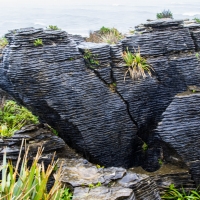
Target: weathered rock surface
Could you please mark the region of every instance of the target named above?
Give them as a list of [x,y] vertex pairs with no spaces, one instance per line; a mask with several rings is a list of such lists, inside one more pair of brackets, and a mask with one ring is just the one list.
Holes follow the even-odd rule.
[[200,108],[200,93],[192,93],[190,94],[186,94],[184,93],[176,96],[163,114],[162,116],[163,118],[159,124],[156,130],[161,139],[169,145],[175,150],[182,160],[182,162],[186,164],[190,169],[194,179],[198,186],[200,183],[200,139],[199,134],[200,130],[199,126]]
[[1,161],[3,157],[3,153],[6,152],[7,156],[8,159],[17,160],[20,150],[21,144],[23,139],[27,140],[26,141],[27,146],[29,146],[30,152],[29,150],[30,157],[35,155],[37,153],[38,147],[42,146],[45,148],[44,149],[43,153],[47,155],[52,155],[56,150],[63,149],[65,146],[65,142],[59,137],[53,134],[51,130],[48,125],[42,124],[38,124],[40,125],[28,125],[24,127],[20,130],[15,132],[13,136],[10,138],[1,138],[0,141],[0,155]]
[[144,199],[151,200],[156,200],[161,199],[159,193],[157,186],[153,180],[149,176],[145,175],[138,174],[131,172],[124,170],[126,169],[113,167],[109,168],[98,168],[90,163],[86,160],[82,159],[63,159],[59,161],[63,163],[63,169],[64,175],[62,181],[67,185],[73,187],[74,191],[73,199],[76,200],[80,199],[89,200],[95,199],[100,200],[108,200],[127,199],[132,200],[136,199],[140,200]]
[[[38,115],[41,119],[49,124],[58,131],[61,137],[69,144],[85,154],[86,158],[107,166],[123,166],[128,167],[132,165],[132,157],[137,139],[136,132],[136,126],[132,121],[126,109],[126,105],[116,93],[112,93],[105,83],[98,78],[95,73],[86,67],[83,59],[83,55],[79,52],[75,42],[68,37],[66,32],[60,31],[45,31],[38,29],[30,29],[17,30],[15,34],[11,33],[7,35],[10,41],[10,45],[5,52],[3,63],[3,68],[6,72],[7,79],[11,82],[17,94],[19,93],[20,97],[24,104],[32,110],[34,114]],[[44,45],[42,46],[34,47],[33,43],[36,38],[42,38]],[[7,81],[1,84],[3,88],[8,88]],[[104,45],[109,50],[109,45]]]
[[[193,100],[184,103],[173,111],[170,110],[173,103],[178,97],[173,97],[178,93],[185,92],[190,85],[200,86],[200,64],[195,54],[199,49],[199,26],[185,23],[181,20],[164,19],[149,22],[139,28],[144,29],[142,33],[128,36],[115,46],[110,46],[106,44],[80,43],[79,38],[76,42],[64,31],[52,31],[32,28],[19,30],[7,34],[10,43],[3,53],[3,63],[0,67],[0,74],[6,79],[0,82],[0,87],[19,100],[40,117],[41,121],[46,122],[59,131],[60,136],[71,146],[84,154],[87,159],[105,166],[121,166],[125,167],[140,166],[149,171],[155,171],[160,167],[157,160],[162,159],[169,162],[188,167],[194,179],[198,184],[200,175],[198,154],[200,147],[197,143],[198,139],[198,97],[195,102],[195,112],[191,112],[190,117],[183,108],[189,108]],[[120,52],[127,49],[133,53],[139,46],[141,55],[146,56],[154,71],[151,77],[147,75],[145,79],[131,80],[128,74],[124,82],[124,75],[127,69],[121,62]],[[95,56],[99,64],[96,68],[88,67],[84,54],[85,50],[89,50]],[[42,38],[44,45],[36,47],[32,44],[36,38]],[[172,132],[173,128],[181,139],[177,147]],[[177,115],[179,108],[183,109],[178,120],[170,115]],[[194,124],[195,129],[191,129],[192,133],[188,133],[188,124]],[[145,141],[148,145],[148,149],[144,151],[142,146]],[[179,123],[183,117],[188,123]],[[166,124],[162,125],[157,123],[166,120]],[[114,90],[108,87],[115,83]],[[165,116],[168,109],[171,111]],[[193,154],[189,154],[190,150]]]

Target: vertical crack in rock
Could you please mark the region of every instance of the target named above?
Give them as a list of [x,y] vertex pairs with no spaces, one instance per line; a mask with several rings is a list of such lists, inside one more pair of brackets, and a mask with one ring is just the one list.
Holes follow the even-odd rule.
[[[132,158],[137,144],[137,129],[130,119],[126,109],[126,105],[116,93],[112,93],[106,85],[92,72],[87,68],[75,42],[70,39],[65,31],[53,31],[29,28],[17,30],[15,34],[11,33],[7,34],[7,38],[11,39],[8,47],[10,54],[5,54],[2,68],[6,71],[6,75],[14,89],[14,93],[18,94],[24,105],[30,109],[42,119],[48,122],[60,131],[60,136],[69,144],[78,150],[86,154],[86,156],[90,161],[106,166],[117,166],[130,167],[134,164]],[[36,38],[42,39],[44,45],[35,47],[33,43]],[[107,60],[103,58],[101,62],[103,67],[107,64]],[[107,44],[104,49],[109,48]]]

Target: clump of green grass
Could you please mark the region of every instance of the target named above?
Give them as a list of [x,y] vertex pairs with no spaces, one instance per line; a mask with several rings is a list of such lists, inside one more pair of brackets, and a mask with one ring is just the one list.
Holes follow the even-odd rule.
[[167,189],[163,196],[161,196],[162,199],[166,199],[179,200],[199,200],[200,198],[200,191],[196,190],[192,190],[188,192],[186,192],[182,187],[182,190],[179,190],[175,188],[174,184],[171,184]]
[[137,52],[136,50],[134,54],[129,51],[128,50],[123,52],[122,56],[126,65],[128,68],[126,72],[125,71],[124,80],[125,81],[126,74],[129,72],[130,75],[133,80],[137,80],[139,78],[145,78],[146,76],[146,71],[150,76],[152,75],[151,71],[154,71],[152,67],[148,63],[146,59],[141,56],[139,46]]
[[173,15],[171,11],[169,10],[164,10],[160,13],[157,13],[156,17],[157,15],[157,19],[168,18],[169,18],[173,19]]
[[50,24],[48,28],[52,30],[62,30],[57,27],[58,26],[51,25]]
[[148,150],[148,145],[144,142],[142,146],[142,148],[144,152]]
[[93,69],[96,67],[98,67],[100,63],[99,62],[96,58],[96,55],[92,54],[90,50],[88,49],[87,48],[84,52],[84,56],[83,57],[85,60],[87,66]]
[[37,46],[35,47],[39,46],[43,46],[43,42],[42,39],[37,39],[35,40],[34,41],[34,46]]
[[5,37],[1,37],[3,38],[0,38],[0,48],[4,48],[8,43],[8,41]]
[[13,135],[15,131],[20,130],[23,126],[31,124],[35,124],[39,123],[38,118],[32,114],[32,113],[22,106],[20,106],[15,102],[11,100],[4,102],[0,107],[0,137],[10,137]]
[[87,43],[88,42],[101,43],[115,44],[120,40],[124,38],[124,35],[117,30],[117,29],[113,27],[114,28],[108,28],[103,26],[99,31],[94,32],[90,32],[90,34],[89,38],[86,38]]
[[195,18],[193,19],[197,22],[195,23],[200,23],[200,19],[199,18]]
[[[72,195],[68,190],[64,189],[61,182],[62,174],[62,166],[58,169],[54,175],[55,181],[49,192],[47,189],[47,184],[49,180],[50,175],[54,172],[54,169],[58,161],[54,161],[54,156],[51,163],[48,166],[46,170],[43,163],[38,163],[38,162],[42,155],[43,149],[42,147],[39,147],[36,155],[30,168],[28,165],[27,167],[28,159],[27,160],[29,149],[26,150],[23,158],[21,162],[21,157],[22,145],[17,162],[15,167],[11,162],[6,160],[6,153],[4,154],[3,159],[3,164],[0,169],[2,173],[2,179],[0,182],[0,200],[9,200],[13,199],[17,200],[23,200],[21,199],[28,200],[30,199],[35,200],[41,200],[39,199],[48,200],[71,200]],[[19,170],[19,165],[21,167]]]

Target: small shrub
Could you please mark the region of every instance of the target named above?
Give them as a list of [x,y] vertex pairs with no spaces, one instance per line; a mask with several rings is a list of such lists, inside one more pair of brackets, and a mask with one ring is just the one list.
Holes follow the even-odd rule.
[[111,29],[106,27],[102,26],[99,31],[101,35],[102,34],[106,34],[109,33]]
[[188,192],[186,192],[182,187],[182,191],[179,190],[175,188],[174,184],[170,184],[170,185],[167,189],[163,196],[161,196],[162,199],[166,199],[179,200],[192,200],[190,199],[199,200],[200,198],[200,194],[198,190],[192,190]]
[[[7,162],[5,153],[3,159],[3,164],[1,167],[0,171],[2,171],[2,179],[0,182],[0,199],[3,200],[20,199],[20,200],[24,199],[26,200],[30,199],[37,200],[43,199],[44,200],[58,200],[62,199],[63,194],[67,200],[69,199],[70,193],[67,193],[66,194],[61,182],[62,172],[61,173],[62,165],[60,168],[54,175],[55,181],[51,189],[47,193],[47,184],[49,180],[50,175],[52,174],[56,164],[58,163],[52,159],[51,165],[50,163],[45,171],[44,163],[38,163],[38,162],[42,155],[43,149],[44,148],[40,147],[32,163],[31,167],[27,167],[28,160],[27,158],[29,149],[26,150],[24,157],[21,162],[21,155],[22,147],[19,155],[16,166],[14,167],[11,162]],[[19,165],[21,167],[19,170]]]
[[169,10],[165,10],[160,13],[157,13],[157,19],[168,18],[169,18],[173,19],[173,15],[171,11]]
[[3,38],[0,38],[0,48],[4,48],[8,43],[8,41],[5,37],[1,37]]
[[42,39],[36,39],[34,42],[34,46],[37,46],[35,47],[39,46],[43,46],[43,42]]
[[197,22],[195,23],[200,23],[200,19],[199,18],[195,18],[193,19]]
[[11,101],[7,101],[1,105],[0,110],[0,137],[9,137],[13,135],[15,131],[19,130],[24,126],[30,124],[35,124],[39,123],[38,118],[32,114],[32,113],[22,106],[17,105],[17,103],[13,101],[9,100]]
[[52,30],[62,30],[57,27],[58,26],[51,25],[50,24],[48,28]]
[[113,27],[114,28],[107,28],[103,26],[99,31],[94,32],[90,32],[90,34],[89,38],[86,38],[87,43],[88,42],[101,43],[115,44],[120,40],[124,38],[124,35],[117,30],[117,29]]
[[130,52],[128,50],[123,52],[122,56],[125,62],[127,67],[128,67],[127,71],[125,72],[124,79],[125,82],[126,73],[127,75],[128,71],[132,79],[137,80],[139,78],[145,78],[146,76],[146,71],[150,76],[152,75],[151,73],[152,69],[154,71],[152,67],[147,63],[146,59],[142,57],[140,53],[140,49],[138,47],[138,52],[137,52],[133,54]]

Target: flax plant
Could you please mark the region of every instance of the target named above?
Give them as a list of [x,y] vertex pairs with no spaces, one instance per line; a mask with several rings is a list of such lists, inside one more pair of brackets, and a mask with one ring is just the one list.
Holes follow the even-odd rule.
[[139,78],[145,78],[146,76],[146,71],[151,77],[152,75],[151,71],[154,71],[152,67],[147,63],[146,59],[141,56],[139,47],[138,46],[138,51],[134,51],[136,52],[133,54],[129,51],[128,50],[123,52],[122,56],[125,62],[127,67],[128,67],[127,71],[125,73],[124,78],[124,82],[126,77],[126,76],[129,71],[129,73],[131,78],[135,80],[137,80]]
[[[11,162],[7,162],[6,153],[4,153],[3,164],[0,169],[2,173],[2,179],[0,183],[0,199],[3,200],[58,200],[62,199],[62,196],[64,192],[64,189],[61,183],[62,172],[61,174],[62,165],[57,171],[54,175],[55,181],[52,187],[48,193],[47,191],[47,183],[50,176],[53,172],[56,165],[58,161],[54,161],[54,156],[51,162],[48,166],[46,170],[43,163],[38,164],[38,162],[42,155],[43,149],[42,147],[38,148],[38,151],[36,155],[30,168],[27,166],[28,158],[27,159],[29,149],[27,149],[21,163],[21,154],[22,150],[23,142],[22,143],[18,159],[15,168]],[[21,168],[19,169],[20,164]]]

